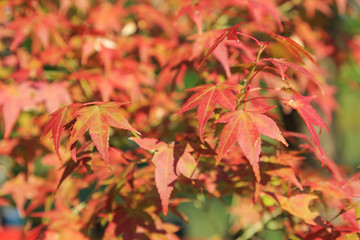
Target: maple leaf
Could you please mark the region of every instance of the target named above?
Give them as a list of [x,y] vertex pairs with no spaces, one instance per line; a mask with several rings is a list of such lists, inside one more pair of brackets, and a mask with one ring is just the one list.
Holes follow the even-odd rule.
[[332,117],[334,112],[339,109],[339,105],[336,100],[335,95],[337,91],[337,89],[335,86],[327,85],[324,86],[324,90],[325,96],[320,93],[319,94],[319,89],[314,86],[314,88],[312,85],[308,86],[309,95],[314,95],[318,96],[314,100],[320,108],[324,114],[324,116],[327,122],[331,123],[332,121]]
[[279,29],[282,33],[283,27],[281,23],[280,16],[279,16],[281,12],[279,10],[277,6],[271,1],[262,1],[248,0],[248,4],[249,4],[248,8],[255,21],[259,23],[259,25],[264,25],[264,20],[263,16],[264,16],[266,12],[268,14],[274,18],[277,24]]
[[310,104],[311,100],[315,98],[315,96],[308,96],[294,95],[294,100],[291,100],[287,102],[284,103],[296,110],[304,121],[312,137],[313,141],[319,150],[323,165],[324,163],[325,156],[320,144],[318,137],[313,127],[313,124],[326,129],[328,133],[328,129],[326,125],[321,118]]
[[[70,176],[73,171],[80,166],[80,164],[87,166],[87,162],[92,159],[91,155],[94,145],[92,142],[87,142],[80,147],[79,150],[81,153],[81,157],[77,159],[76,158],[76,162],[71,160],[71,159],[64,164],[60,167],[64,169],[60,179],[55,190],[53,194],[55,195],[63,182],[66,178]],[[94,165],[92,162],[92,166]]]
[[[40,201],[48,193],[48,189],[44,188],[44,179],[38,177],[33,175],[26,177],[25,173],[20,173],[15,177],[8,181],[3,184],[0,191],[0,195],[7,195],[7,194],[11,195],[17,209],[21,217],[25,216],[27,208],[31,207],[25,203],[30,199],[33,200],[30,204]],[[38,196],[35,201],[34,196]],[[51,187],[51,183],[47,186]]]
[[214,55],[218,60],[224,68],[226,75],[229,78],[231,76],[231,72],[229,60],[229,55],[228,50],[225,44],[220,44],[213,52]]
[[69,52],[70,48],[64,48],[52,46],[49,47],[43,51],[40,52],[39,57],[40,62],[44,65],[46,64],[54,66],[58,64],[63,58],[66,53]]
[[[285,131],[283,134],[286,138],[290,137],[294,137],[302,139],[306,141],[308,143],[304,143],[299,146],[304,150],[308,150],[310,152],[314,153],[317,158],[320,159],[322,158],[317,146],[315,145],[313,140],[312,140],[306,135],[302,133]],[[324,159],[324,164],[328,169],[331,173],[334,178],[338,181],[341,182],[345,181],[345,178],[343,173],[340,169],[338,165],[336,165],[334,161],[325,154]]]
[[72,129],[68,143],[67,148],[69,149],[75,142],[79,140],[81,136],[85,134],[85,132],[89,130],[90,136],[101,156],[107,165],[110,165],[110,161],[108,149],[109,149],[109,126],[127,130],[138,133],[128,122],[122,115],[118,107],[126,103],[108,102],[106,103],[94,103],[93,105],[85,104],[81,107],[77,108],[73,115],[76,116],[76,121]]
[[296,176],[296,167],[291,165],[286,161],[290,161],[286,158],[290,158],[292,162],[296,161],[296,156],[292,155],[286,156],[278,155],[280,156],[273,157],[269,157],[266,161],[269,165],[269,170],[266,171],[266,173],[272,176],[276,176],[288,181],[292,183],[298,187],[302,192],[303,188],[301,184],[298,180]]
[[179,12],[175,21],[177,21],[182,15],[187,14],[195,24],[199,33],[201,33],[203,32],[202,27],[202,20],[203,16],[202,14],[202,10],[200,7],[192,5],[187,5],[183,7],[182,7]]
[[36,102],[44,101],[48,112],[51,113],[57,110],[62,104],[66,104],[67,105],[71,103],[71,97],[68,92],[67,90],[68,84],[65,82],[57,82],[50,84],[48,84],[44,82],[40,82],[35,84],[35,86],[39,88],[37,94],[34,98]]
[[25,40],[28,35],[36,36],[36,38],[32,38],[32,52],[39,52],[40,48],[39,43],[45,48],[49,47],[50,41],[50,37],[52,36],[57,44],[63,47],[66,45],[60,34],[58,30],[65,27],[65,28],[70,26],[69,21],[63,16],[54,12],[52,13],[42,13],[36,14],[31,14],[30,16],[21,18],[17,18],[7,27],[14,31],[14,37],[12,42],[9,48],[13,51],[17,49],[21,43]]
[[10,85],[0,84],[0,106],[2,105],[3,114],[4,118],[5,126],[4,137],[5,139],[9,138],[12,130],[21,111],[26,108],[34,107],[34,102],[32,98],[33,93],[36,91],[31,87],[29,83],[24,83],[19,85]]
[[69,78],[71,79],[75,79],[79,81],[83,79],[87,79],[87,81],[95,81],[98,86],[100,94],[101,94],[103,102],[104,101],[108,101],[110,98],[110,96],[114,89],[114,86],[108,80],[108,78],[105,78],[102,74],[95,72],[94,73],[90,71],[86,70],[81,70],[81,71],[71,74]]
[[215,123],[227,123],[222,132],[217,150],[218,155],[217,158],[217,165],[224,155],[235,142],[237,140],[240,146],[253,168],[257,181],[260,181],[259,159],[261,144],[260,133],[277,140],[287,146],[287,144],[275,122],[275,121],[270,118],[263,113],[273,108],[274,106],[269,107],[260,107],[229,112],[219,118]]
[[113,4],[106,2],[101,4],[100,4],[90,12],[89,16],[87,20],[90,24],[93,24],[94,29],[105,32],[108,31],[120,31],[121,27],[119,19],[126,13],[120,4]]
[[303,47],[293,40],[289,38],[275,34],[276,33],[270,33],[278,42],[284,46],[295,59],[302,63],[303,63],[303,60],[300,54],[300,53],[310,60],[310,61],[320,69],[320,67],[316,62],[313,56],[304,49]]
[[10,45],[10,50],[12,51],[16,50],[21,43],[25,40],[29,32],[29,28],[31,28],[32,23],[35,17],[36,16],[28,16],[30,17],[22,18],[18,18],[10,23],[8,26],[8,28],[14,31],[14,35],[12,43]]
[[285,80],[286,75],[285,72],[287,69],[289,67],[298,71],[302,73],[311,79],[321,90],[323,95],[324,95],[324,92],[321,85],[317,80],[313,74],[312,74],[304,68],[292,63],[286,61],[285,59],[281,58],[264,58],[260,61],[267,61],[272,63],[278,70],[283,80]]
[[162,12],[157,8],[152,8],[149,4],[141,3],[143,4],[138,3],[140,4],[135,4],[131,6],[129,10],[131,13],[136,15],[140,19],[155,26],[159,26],[163,31],[163,33],[170,37],[170,36],[173,37],[177,36],[178,32],[174,30],[173,24],[173,20],[171,20]]
[[238,37],[237,36],[237,27],[245,23],[243,22],[241,23],[239,23],[225,30],[214,42],[214,43],[209,50],[201,62],[198,66],[197,69],[199,69],[203,63],[218,46],[219,44],[227,38],[227,40],[233,40],[240,41]]
[[150,138],[146,138],[140,139],[136,138],[132,138],[140,147],[150,151],[154,151],[154,155],[152,160],[156,167],[155,172],[155,180],[162,204],[162,208],[164,215],[167,215],[170,196],[173,190],[175,181],[180,173],[186,177],[190,179],[197,179],[198,173],[196,166],[196,162],[190,153],[190,149],[185,146],[179,146],[174,143],[169,144],[169,145],[156,139]]
[[[153,218],[149,214],[149,213],[143,210],[144,207],[135,210],[127,207],[119,206],[114,211],[114,217],[113,221],[115,222],[116,226],[114,230],[114,235],[117,236],[121,234],[124,240],[141,239],[149,239],[144,232],[137,231],[137,228],[140,227],[145,230],[149,229],[151,231],[155,231],[157,230],[154,224]],[[145,204],[141,204],[145,206]],[[115,238],[110,238],[113,239]]]
[[318,198],[316,195],[308,194],[299,194],[292,196],[289,198],[287,198],[278,194],[273,194],[275,195],[270,195],[275,198],[278,202],[280,204],[281,208],[285,210],[291,214],[298,217],[302,219],[307,223],[313,225],[317,225],[314,221],[315,218],[319,216],[319,212],[313,212],[309,209],[309,205],[311,201]]
[[309,18],[314,18],[316,12],[318,11],[329,17],[330,16],[333,14],[333,10],[332,9],[327,2],[325,2],[321,0],[305,0],[303,3],[303,5]]
[[89,9],[90,5],[90,3],[88,1],[84,0],[64,0],[60,2],[60,7],[59,11],[65,15],[66,15],[67,12],[72,5],[79,9],[80,10],[84,12],[85,12]]
[[310,187],[310,191],[313,192],[318,192],[322,193],[323,196],[328,196],[334,199],[343,199],[347,197],[348,193],[344,191],[342,186],[341,186],[343,182],[339,182],[333,179],[328,179],[328,181],[320,181],[320,180],[308,182],[303,185]]
[[231,89],[236,88],[232,85],[219,83],[221,84],[207,84],[192,88],[187,90],[197,92],[193,95],[192,95],[176,114],[180,114],[193,108],[198,106],[197,113],[198,117],[199,129],[199,135],[202,142],[204,142],[203,134],[205,125],[211,116],[215,108],[217,103],[226,108],[231,110],[235,110],[236,106],[236,102],[235,97]]
[[68,106],[65,106],[50,114],[51,118],[45,126],[41,137],[43,138],[51,129],[52,134],[52,138],[54,143],[55,149],[57,156],[58,156],[60,160],[61,158],[59,150],[61,138],[64,130],[65,125],[70,122],[73,118],[72,114],[80,104],[72,104]]

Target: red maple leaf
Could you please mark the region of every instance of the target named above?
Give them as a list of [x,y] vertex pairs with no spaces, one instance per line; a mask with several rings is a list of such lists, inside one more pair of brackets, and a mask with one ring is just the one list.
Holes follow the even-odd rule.
[[65,105],[71,104],[72,100],[70,95],[67,90],[68,84],[65,82],[57,82],[49,84],[45,82],[37,82],[39,83],[35,83],[35,85],[38,89],[38,91],[35,97],[35,101],[37,102],[44,101],[46,107],[48,112],[51,113],[55,111],[62,105],[67,104]]
[[276,67],[280,74],[283,80],[285,80],[285,76],[287,79],[285,72],[288,68],[289,67],[293,69],[302,73],[308,77],[319,87],[323,94],[324,96],[324,93],[321,85],[317,80],[313,74],[308,71],[304,68],[295,64],[288,62],[285,59],[281,58],[264,58],[260,61],[266,61],[270,62]]
[[36,37],[32,39],[32,52],[39,52],[40,48],[40,43],[44,48],[48,48],[50,46],[50,42],[51,36],[56,39],[56,43],[62,47],[66,45],[59,32],[60,28],[65,28],[70,26],[69,21],[63,16],[54,12],[49,13],[41,13],[37,15],[34,13],[27,17],[17,18],[9,24],[8,28],[14,31],[13,40],[10,46],[10,50],[15,51],[28,35],[32,35]]
[[227,123],[222,132],[217,150],[218,155],[216,160],[218,164],[224,155],[235,142],[237,140],[240,146],[253,168],[257,180],[260,181],[259,160],[261,145],[260,133],[277,140],[288,146],[274,120],[264,114],[262,114],[274,107],[271,107],[262,107],[233,111],[227,113],[218,119],[215,123]]
[[185,146],[174,145],[176,143],[167,144],[156,139],[150,138],[139,139],[132,138],[140,147],[150,151],[154,151],[154,155],[152,160],[156,167],[155,172],[155,180],[158,191],[161,199],[162,207],[164,215],[167,215],[170,196],[173,190],[175,181],[176,181],[179,174],[181,174],[190,179],[197,179],[198,171],[196,168],[196,162],[190,153],[190,149]]
[[117,128],[124,129],[134,132],[137,132],[128,122],[123,116],[119,110],[119,106],[120,106],[126,103],[107,102],[109,103],[96,103],[92,105],[88,104],[84,104],[83,106],[78,108],[74,111],[73,115],[76,116],[76,121],[72,129],[68,143],[67,147],[68,149],[83,135],[89,130],[90,136],[101,156],[107,165],[110,165],[110,161],[108,149],[109,149],[109,125]]
[[60,152],[59,153],[60,142],[64,129],[65,125],[71,121],[74,118],[71,113],[81,104],[71,104],[71,105],[63,107],[59,109],[51,114],[51,118],[47,124],[46,125],[43,131],[42,136],[43,137],[51,130],[52,134],[52,138],[54,143],[56,154],[58,155],[59,159],[61,159]]
[[320,144],[318,137],[312,125],[316,125],[325,128],[328,133],[328,129],[326,125],[321,118],[310,104],[311,100],[315,98],[315,96],[308,96],[294,95],[294,100],[291,100],[285,103],[287,105],[291,107],[296,110],[304,121],[311,134],[312,138],[320,153],[322,161],[322,164],[324,164],[324,160],[325,156]]
[[215,108],[217,103],[218,103],[222,106],[231,110],[235,110],[236,106],[236,102],[235,97],[231,89],[235,89],[234,85],[225,84],[219,83],[221,84],[207,84],[192,88],[187,90],[197,92],[190,97],[187,101],[180,109],[176,114],[180,114],[193,108],[198,106],[197,115],[198,115],[199,131],[199,135],[202,142],[204,141],[203,136],[204,130],[204,126],[211,116]]
[[268,20],[265,20],[265,15],[267,14],[273,17],[277,24],[280,31],[282,32],[283,30],[283,26],[282,26],[280,17],[284,17],[283,16],[276,5],[271,1],[266,1],[248,0],[248,8],[250,13],[254,19],[259,25],[260,26],[264,25]]
[[31,96],[35,93],[35,89],[32,88],[29,83],[25,83],[18,85],[10,85],[0,84],[0,106],[2,106],[3,113],[5,125],[4,138],[9,138],[12,130],[21,111],[26,108],[34,107],[34,102]]
[[303,58],[302,60],[301,54],[305,56],[307,58],[315,65],[320,69],[320,67],[316,62],[313,56],[304,49],[303,47],[293,40],[289,38],[275,34],[276,33],[270,33],[274,38],[288,50],[292,57],[293,57],[298,61],[302,63],[303,63]]
[[235,25],[234,26],[227,29],[216,39],[214,43],[209,50],[201,62],[198,66],[197,69],[199,69],[202,64],[219,45],[222,42],[227,38],[227,40],[234,40],[239,41],[239,39],[237,35],[237,27],[245,23],[243,22]]
[[182,15],[187,14],[195,24],[199,33],[201,33],[203,32],[202,27],[202,21],[203,17],[202,10],[199,6],[189,5],[185,5],[187,6],[182,7],[177,15],[176,22]]
[[125,13],[124,9],[122,8],[121,4],[112,4],[107,2],[103,2],[105,3],[100,4],[90,12],[88,19],[87,18],[88,23],[93,24],[94,29],[105,32],[108,31],[120,31],[121,27],[120,23],[119,25],[119,20]]

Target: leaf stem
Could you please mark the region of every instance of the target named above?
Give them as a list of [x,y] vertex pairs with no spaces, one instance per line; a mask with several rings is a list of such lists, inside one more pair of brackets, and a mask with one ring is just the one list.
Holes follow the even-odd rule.
[[245,100],[242,101],[246,102],[259,99],[271,99],[285,101],[291,101],[288,99],[273,97],[254,97],[256,98],[252,98],[245,101]]
[[250,92],[255,91],[266,90],[270,90],[281,91],[285,88],[276,87],[278,88],[264,88],[258,87],[256,88],[250,88],[252,89],[248,90]]
[[245,81],[245,85],[244,86],[243,91],[245,91],[245,103],[243,107],[243,110],[246,106],[246,101],[248,94],[248,93],[250,89],[249,87],[251,82],[252,81],[254,72],[256,68],[258,61],[259,63],[261,52],[262,54],[263,49],[263,45],[260,45],[257,56],[256,61],[255,59],[255,64],[252,68],[250,72],[244,81]]
[[247,101],[248,94],[250,91],[251,90],[250,83],[255,76],[261,71],[262,71],[263,67],[264,69],[266,65],[263,65],[260,69],[253,74],[248,82],[250,84],[247,86],[245,98],[245,103],[243,107],[243,109],[245,109]]
[[278,217],[282,214],[282,212],[278,207],[276,210],[270,213],[264,213],[262,219],[258,222],[250,226],[242,235],[235,239],[238,240],[243,240],[252,238],[255,235],[259,232],[263,230],[267,223],[268,223],[272,220]]
[[252,68],[250,72],[246,78],[245,81],[245,85],[244,90],[246,91],[247,88],[250,83],[252,78],[251,78],[256,68],[258,61],[259,63],[261,52],[262,54],[263,49],[263,45],[260,45],[257,56],[255,63],[255,64]]

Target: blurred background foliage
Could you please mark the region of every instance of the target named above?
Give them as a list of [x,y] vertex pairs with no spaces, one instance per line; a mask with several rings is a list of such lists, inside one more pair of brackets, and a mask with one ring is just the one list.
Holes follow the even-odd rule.
[[[336,155],[332,157],[339,163],[350,166],[354,168],[360,164],[360,66],[360,4],[356,1],[349,1],[352,7],[350,12],[345,15],[337,15],[334,20],[334,27],[332,35],[338,48],[338,52],[336,53],[339,57],[339,61],[336,67],[333,68],[334,76],[334,82],[338,88],[337,99],[339,105],[339,109],[335,114],[335,124],[334,124],[337,143],[337,148]],[[353,38],[353,43],[347,40]]]

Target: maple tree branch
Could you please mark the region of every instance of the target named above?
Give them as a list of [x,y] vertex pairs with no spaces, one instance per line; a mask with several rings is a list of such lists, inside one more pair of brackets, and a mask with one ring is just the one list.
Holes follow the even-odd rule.
[[245,101],[244,99],[245,105],[244,103],[243,109],[245,109],[247,101],[248,94],[251,89],[250,87],[250,83],[253,79],[260,71],[266,67],[266,65],[264,65],[256,72],[255,72],[247,83],[247,86],[245,90],[246,92],[245,97]]
[[260,45],[257,56],[255,63],[247,77],[246,76],[244,90],[246,91],[247,88],[251,81],[253,73],[255,70],[257,65],[255,65],[259,62],[261,53],[262,53],[263,47],[263,45]]
[[289,99],[280,98],[276,97],[254,97],[256,98],[247,99],[246,101],[244,100],[241,102],[246,102],[259,99],[271,99],[285,101],[289,101]]
[[[263,69],[266,65],[265,65],[259,70],[254,74],[253,74],[260,59],[260,56],[263,50],[263,45],[260,45],[257,56],[255,63],[250,72],[244,81],[245,83],[245,87],[244,85],[243,91],[245,91],[245,101],[244,99],[245,105],[244,103],[243,109],[245,109],[246,105],[248,93],[250,89],[250,84],[255,75]],[[242,102],[241,100],[240,104]],[[239,103],[238,107],[240,105]]]
[[266,88],[258,87],[256,88],[252,88],[249,90],[247,91],[251,92],[253,91],[268,90],[272,90],[281,91],[285,89],[280,87],[276,88]]
[[250,226],[242,235],[235,239],[237,240],[241,240],[250,239],[257,233],[263,230],[264,226],[272,220],[276,218],[282,214],[282,213],[281,209],[277,208],[274,212],[270,213],[265,213],[263,216],[262,220]]

